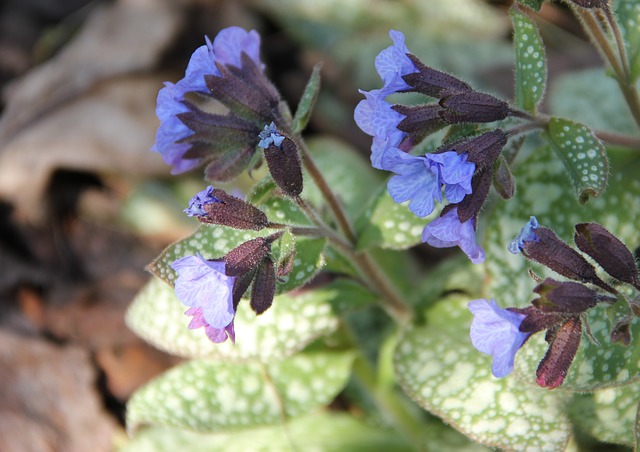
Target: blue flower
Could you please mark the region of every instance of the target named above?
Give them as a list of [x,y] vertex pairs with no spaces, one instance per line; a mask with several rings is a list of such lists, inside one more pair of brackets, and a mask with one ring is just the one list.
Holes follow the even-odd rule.
[[415,65],[407,55],[409,51],[405,44],[405,38],[402,32],[394,30],[390,30],[389,34],[394,43],[393,45],[384,50],[379,53],[375,60],[375,67],[384,84],[383,90],[389,93],[397,92],[409,89],[410,87],[403,79],[402,77],[411,73],[417,72]]
[[522,251],[525,243],[528,242],[536,242],[540,240],[535,233],[535,229],[537,229],[539,225],[537,219],[532,215],[529,220],[522,229],[520,233],[509,243],[508,249],[511,253],[516,254]]
[[217,202],[221,202],[222,201],[213,195],[214,188],[212,186],[208,186],[206,189],[198,193],[191,198],[189,202],[189,207],[182,211],[190,217],[197,216],[205,216],[208,214],[204,208],[205,205]]
[[484,250],[478,245],[475,235],[474,219],[472,218],[462,223],[458,219],[457,206],[447,211],[444,215],[442,215],[425,226],[422,235],[422,241],[432,246],[439,248],[444,248],[458,246],[470,259],[475,265],[484,262],[485,258]]
[[265,127],[259,134],[260,142],[259,140],[258,146],[264,149],[269,148],[270,144],[274,144],[275,147],[280,147],[285,138],[278,132],[277,128],[272,121],[271,124]]
[[410,200],[409,209],[421,218],[428,215],[434,210],[434,199],[442,203],[442,188],[444,184],[447,200],[453,203],[461,201],[465,195],[471,193],[471,181],[475,168],[475,164],[466,161],[466,155],[458,155],[455,151],[417,156],[400,152],[393,157],[387,158],[397,175],[391,178],[388,183],[389,192],[395,202],[400,203]]
[[481,352],[492,355],[493,359],[492,366],[492,372],[495,377],[500,378],[507,376],[513,369],[515,355],[532,333],[524,333],[519,330],[520,325],[526,316],[522,314],[498,307],[494,299],[489,302],[484,299],[477,299],[468,303],[468,308],[474,316],[470,331],[470,335],[473,346]]
[[[233,290],[235,277],[227,276],[225,272],[226,263],[219,261],[208,261],[198,254],[194,256],[187,256],[172,262],[171,267],[179,274],[175,284],[175,292],[179,301],[190,308],[187,313],[194,316],[191,327],[209,326],[208,336],[217,338],[213,342],[224,342],[229,332],[233,332],[233,322],[235,314],[233,299]],[[228,335],[234,340],[233,334]]]

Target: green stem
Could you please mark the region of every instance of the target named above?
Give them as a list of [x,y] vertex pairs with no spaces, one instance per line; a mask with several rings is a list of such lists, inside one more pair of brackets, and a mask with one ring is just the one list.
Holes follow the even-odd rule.
[[621,63],[622,63],[624,74],[625,72],[625,80],[629,80],[631,73],[628,61],[626,50],[620,29],[611,9],[610,4],[607,2],[603,9],[610,28],[615,38]]
[[355,379],[369,394],[372,398],[378,410],[377,411],[394,425],[397,429],[412,445],[415,450],[424,450],[426,443],[425,424],[418,410],[401,400],[395,387],[387,387],[379,385],[376,379],[376,372],[367,360],[360,355],[354,362],[353,373]]

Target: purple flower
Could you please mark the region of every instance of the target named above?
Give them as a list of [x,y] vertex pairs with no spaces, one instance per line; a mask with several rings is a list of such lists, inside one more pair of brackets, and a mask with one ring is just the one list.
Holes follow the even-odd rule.
[[384,50],[379,53],[375,60],[375,67],[384,84],[384,90],[390,93],[397,92],[409,89],[411,87],[401,77],[411,73],[417,72],[415,65],[407,55],[409,51],[405,44],[405,38],[402,32],[394,30],[390,30],[389,34],[394,43],[393,45]]
[[226,275],[225,270],[226,264],[221,261],[208,261],[199,254],[195,256],[187,256],[172,262],[171,267],[179,274],[175,284],[175,293],[180,302],[191,308],[185,314],[194,316],[189,328],[195,328],[203,326],[208,327],[207,334],[214,342],[224,342],[228,335],[234,341],[233,328],[233,322],[235,314],[233,299],[233,289],[235,278]]
[[460,222],[458,215],[457,206],[447,211],[444,215],[442,215],[425,226],[422,235],[422,241],[432,246],[439,248],[443,248],[457,246],[467,255],[474,264],[478,264],[484,262],[485,256],[484,250],[478,245],[475,235],[474,219],[472,218],[463,223]]
[[280,147],[285,138],[278,132],[277,128],[273,122],[269,125],[264,127],[263,131],[259,132],[259,138],[261,139],[258,144],[259,147],[266,149],[273,143],[275,147]]
[[468,308],[474,316],[470,331],[470,335],[473,346],[481,352],[492,355],[493,359],[492,366],[492,372],[495,377],[500,378],[504,377],[513,371],[515,355],[532,333],[523,333],[518,329],[526,315],[498,307],[494,299],[489,302],[484,299],[477,299],[468,303]]
[[213,195],[214,188],[212,186],[208,186],[206,189],[200,192],[193,196],[189,202],[189,207],[182,211],[190,217],[197,216],[205,216],[208,214],[204,208],[205,204],[210,204],[216,202],[220,202],[222,201]]
[[509,243],[508,249],[511,253],[516,254],[522,251],[524,246],[525,242],[529,242],[533,241],[536,242],[540,240],[534,232],[539,226],[537,219],[532,215],[529,220],[522,229],[520,233]]

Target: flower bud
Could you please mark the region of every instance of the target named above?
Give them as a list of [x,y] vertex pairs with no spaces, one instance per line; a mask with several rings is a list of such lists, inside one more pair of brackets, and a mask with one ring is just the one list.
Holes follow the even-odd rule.
[[484,93],[472,92],[450,94],[441,99],[439,104],[445,109],[439,113],[441,118],[451,124],[468,122],[473,123],[484,123],[491,122],[503,119],[507,117],[509,113],[509,107],[507,103],[492,96]]
[[576,232],[574,238],[576,244],[579,249],[594,259],[602,269],[615,278],[623,282],[631,284],[640,290],[640,282],[637,265],[633,255],[629,249],[616,237],[603,227],[596,223],[583,223],[575,225]]
[[618,343],[625,346],[629,346],[631,342],[631,338],[630,325],[628,320],[620,320],[614,327],[610,335],[611,341],[614,343]]
[[607,2],[607,0],[569,0],[573,3],[584,8],[600,8],[605,6]]
[[214,189],[211,185],[204,190],[193,197],[190,201],[189,207],[183,211],[189,216],[196,216],[200,222],[231,227],[237,229],[261,230],[267,226],[269,222],[265,214],[254,206],[219,189]]
[[276,278],[273,261],[268,258],[264,258],[260,264],[257,270],[252,290],[250,304],[251,308],[259,315],[265,311],[271,306],[275,295],[276,283]]
[[428,105],[409,106],[399,105],[394,105],[392,109],[406,117],[397,126],[398,130],[405,132],[409,135],[412,143],[419,143],[428,135],[448,125],[440,118],[440,113],[442,109],[438,104],[430,104]]
[[259,237],[241,244],[232,250],[223,258],[226,264],[226,274],[230,276],[240,276],[250,273],[257,268],[270,251],[270,242],[267,238]]
[[459,220],[463,223],[472,218],[476,218],[482,207],[488,195],[491,186],[492,174],[492,170],[488,169],[474,175],[472,181],[472,192],[466,196],[458,205],[458,214]]
[[264,148],[264,154],[271,176],[283,193],[291,197],[297,197],[303,191],[303,179],[301,162],[295,142],[289,138],[282,135],[276,130],[273,122],[270,126],[266,126],[264,131],[259,134],[261,139],[259,146]]
[[411,73],[403,76],[404,81],[412,87],[412,91],[418,92],[434,98],[440,98],[447,93],[462,92],[472,91],[472,89],[468,84],[457,78],[448,74],[424,65],[417,57],[411,54],[407,54],[413,63],[418,72]]
[[571,282],[560,282],[547,277],[546,279],[532,290],[541,296],[532,302],[539,310],[551,312],[560,312],[576,314],[584,312],[597,305],[597,293],[593,290],[579,283]]
[[547,340],[550,344],[549,348],[538,366],[536,374],[536,381],[538,385],[552,389],[556,388],[563,383],[580,344],[582,333],[582,323],[579,317],[575,316],[568,319],[562,326],[555,330],[548,331],[547,336]]
[[507,135],[500,129],[496,129],[477,136],[451,144],[447,144],[448,149],[454,149],[459,153],[464,153],[468,154],[468,161],[475,163],[480,168],[488,167],[494,164],[498,159],[502,150],[506,144],[508,139]]

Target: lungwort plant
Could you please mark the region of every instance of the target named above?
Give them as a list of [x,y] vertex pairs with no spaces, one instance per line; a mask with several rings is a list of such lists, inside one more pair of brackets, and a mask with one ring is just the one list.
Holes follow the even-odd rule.
[[[547,86],[555,86],[548,104],[553,112],[586,102],[574,87],[582,83],[587,100],[596,86],[576,78],[571,86],[547,80],[545,46],[535,21],[543,0],[521,0],[510,7],[515,58],[515,99],[503,99],[443,70],[428,65],[409,49],[402,31],[390,30],[390,44],[373,60],[382,85],[363,93],[354,113],[355,125],[372,137],[370,166],[337,140],[307,139],[303,135],[320,89],[320,66],[315,66],[299,104],[292,112],[270,79],[261,57],[261,35],[236,27],[225,28],[193,53],[183,78],[160,89],[156,105],[160,122],[154,147],[175,173],[203,170],[205,181],[183,211],[201,223],[195,233],[169,246],[149,267],[154,276],[128,310],[127,323],[142,339],[186,360],[140,389],[128,402],[127,423],[135,445],[150,442],[158,448],[184,447],[275,450],[364,450],[382,446],[395,450],[454,450],[493,447],[514,450],[561,450],[596,441],[632,446],[638,443],[637,413],[640,400],[640,323],[640,278],[634,250],[640,245],[639,125],[640,3],[636,0],[566,2],[602,56],[617,99],[615,114],[630,120],[625,134],[580,122],[579,115],[541,113]],[[435,265],[421,265],[405,250],[419,245],[423,248],[455,248]],[[244,172],[261,176],[243,196],[219,188]],[[203,106],[214,101],[225,108],[213,114]],[[606,108],[593,98],[588,109]]]

